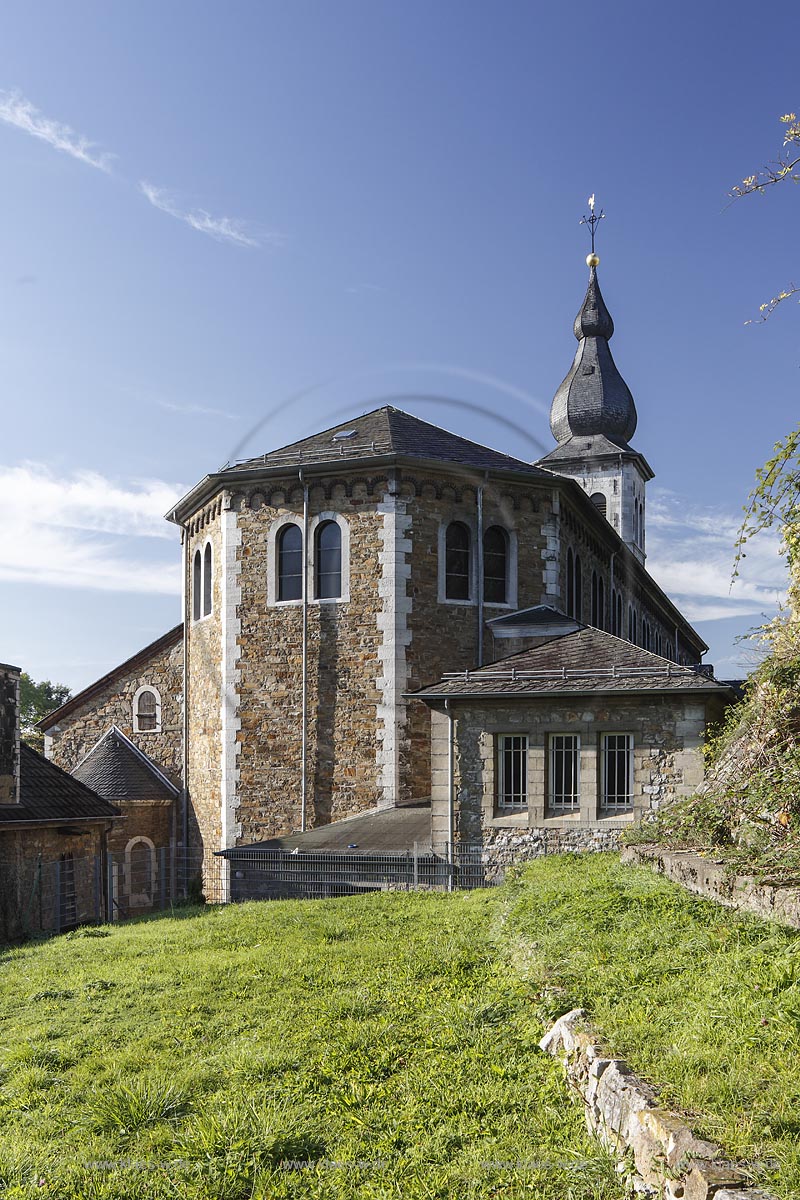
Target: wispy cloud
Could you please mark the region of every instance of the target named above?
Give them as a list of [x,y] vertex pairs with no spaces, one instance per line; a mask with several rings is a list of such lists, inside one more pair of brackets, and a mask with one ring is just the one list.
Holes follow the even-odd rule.
[[[141,180],[139,184],[139,190],[155,208],[185,223],[199,232],[204,233],[220,241],[225,241],[251,248],[258,248],[262,243],[255,238],[242,220],[226,217],[213,217],[203,209],[187,210],[180,208],[167,190]],[[278,235],[272,234],[269,238],[274,242],[279,241]]]
[[155,403],[162,409],[184,415],[193,415],[217,417],[232,420],[239,420],[239,415],[230,411],[191,403],[182,404],[158,399]]
[[784,599],[787,580],[785,561],[780,551],[778,536],[770,531],[760,535],[747,547],[747,556],[742,562],[740,575],[731,587],[735,540],[739,524],[738,517],[725,510],[693,507],[682,496],[657,488],[648,499],[647,528],[648,570],[690,620],[695,621],[751,616],[772,612]]
[[[0,467],[0,509],[3,513],[2,555],[0,559],[0,580],[105,591],[174,594],[180,590],[179,569],[165,561],[165,539],[176,540],[175,530],[163,520],[163,514],[185,489],[162,481],[144,480],[122,484],[88,470],[60,478],[42,464],[26,463],[16,467]],[[151,547],[143,546],[138,539],[153,539]]]
[[55,149],[101,171],[109,173],[114,155],[99,150],[96,145],[84,136],[77,133],[68,125],[45,116],[29,101],[17,91],[0,91],[0,120],[28,134],[45,142]]

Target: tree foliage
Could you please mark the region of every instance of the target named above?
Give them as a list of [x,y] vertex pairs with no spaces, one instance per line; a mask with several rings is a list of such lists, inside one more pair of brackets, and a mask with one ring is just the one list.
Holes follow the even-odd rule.
[[43,734],[35,727],[39,721],[71,698],[71,693],[68,686],[45,680],[37,683],[24,671],[20,678],[20,732],[22,740],[35,749],[41,751],[44,744]]

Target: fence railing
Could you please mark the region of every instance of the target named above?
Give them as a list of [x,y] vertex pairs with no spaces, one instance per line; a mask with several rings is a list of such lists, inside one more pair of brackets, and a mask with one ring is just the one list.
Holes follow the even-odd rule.
[[417,847],[405,854],[335,852],[242,848],[213,853],[164,846],[153,848],[139,843],[130,854],[81,857],[66,854],[55,861],[29,860],[0,863],[0,940],[11,941],[41,933],[61,933],[79,926],[127,919],[187,902],[232,903],[243,901],[298,898],[317,899],[389,890],[449,890],[485,887],[497,881],[493,873],[488,873],[483,847],[459,844],[435,848]]

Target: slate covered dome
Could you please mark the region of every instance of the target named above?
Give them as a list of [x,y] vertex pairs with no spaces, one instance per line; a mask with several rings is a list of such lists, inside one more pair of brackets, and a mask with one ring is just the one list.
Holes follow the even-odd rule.
[[573,437],[602,435],[625,450],[637,426],[637,415],[633,397],[615,364],[608,343],[614,331],[614,323],[602,297],[595,266],[591,266],[587,292],[573,327],[579,345],[571,368],[555,394],[551,407],[550,421],[551,431],[560,445]]

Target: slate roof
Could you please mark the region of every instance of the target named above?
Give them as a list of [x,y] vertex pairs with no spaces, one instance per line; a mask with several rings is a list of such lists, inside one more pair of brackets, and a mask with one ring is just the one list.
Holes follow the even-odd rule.
[[285,850],[297,850],[317,853],[326,852],[356,856],[376,854],[400,854],[411,853],[416,842],[420,851],[429,852],[431,848],[431,809],[428,801],[382,810],[373,810],[301,833],[289,835],[225,851],[223,857],[236,859],[254,856],[260,851]]
[[99,795],[111,801],[173,800],[179,790],[170,783],[155,763],[116,727],[112,726],[74,770],[72,776],[89,787]]
[[81,782],[39,754],[26,744],[20,743],[20,805],[0,805],[0,828],[19,823],[60,822],[71,823],[78,820],[119,818],[121,814],[118,809]]
[[[392,406],[384,406],[286,446],[227,468],[221,473],[227,475],[261,468],[344,463],[354,460],[388,456],[454,463],[480,470],[514,471],[549,480],[548,473],[532,464],[461,437]],[[354,436],[343,438],[335,436],[351,432]]]
[[578,631],[554,638],[538,646],[477,670],[445,675],[439,682],[412,694],[414,698],[425,700],[453,697],[497,697],[522,698],[542,694],[669,692],[715,692],[726,698],[731,690],[703,671],[679,665],[596,628],[584,627]]
[[37,727],[45,733],[64,717],[70,714],[120,676],[134,671],[136,667],[145,662],[155,654],[181,641],[183,634],[183,622],[176,626],[95,681],[37,723]]
[[591,267],[588,287],[583,303],[574,323],[574,333],[579,343],[572,366],[559,387],[552,402],[550,424],[554,436],[560,444],[572,436],[603,434],[614,444],[626,450],[637,425],[637,414],[632,394],[616,366],[608,343],[614,331],[613,322],[601,294],[595,267]]

